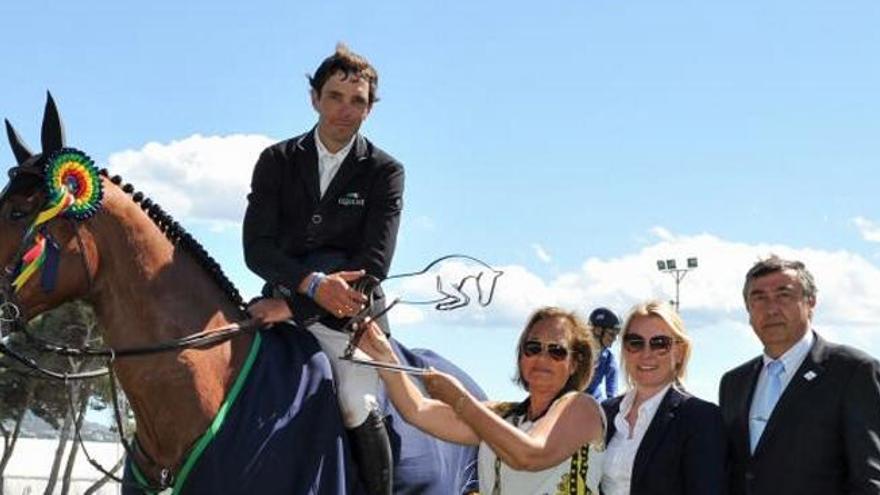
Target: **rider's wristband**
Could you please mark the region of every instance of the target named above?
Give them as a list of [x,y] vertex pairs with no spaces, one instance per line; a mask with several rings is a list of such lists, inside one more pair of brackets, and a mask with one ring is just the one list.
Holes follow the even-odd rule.
[[317,292],[318,287],[323,280],[327,276],[321,272],[315,272],[310,280],[306,290],[306,294],[309,298],[314,299]]

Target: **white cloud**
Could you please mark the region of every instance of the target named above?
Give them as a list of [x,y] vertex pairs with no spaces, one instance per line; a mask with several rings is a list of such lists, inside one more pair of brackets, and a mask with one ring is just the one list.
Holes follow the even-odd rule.
[[534,249],[535,254],[542,262],[546,263],[550,263],[552,260],[552,258],[542,245],[534,243],[530,246]]
[[[861,256],[850,252],[792,248],[784,245],[738,243],[707,234],[674,235],[663,229],[659,240],[635,252],[612,258],[587,258],[578,269],[545,280],[521,266],[513,265],[500,267],[504,274],[499,280],[494,302],[487,309],[475,304],[446,314],[431,314],[429,318],[415,318],[410,314],[407,320],[455,324],[463,323],[495,326],[520,325],[531,311],[542,305],[558,305],[586,312],[596,305],[605,305],[624,313],[636,302],[650,298],[673,299],[676,286],[672,277],[656,269],[656,259],[699,257],[700,267],[688,273],[681,283],[681,310],[690,316],[690,325],[711,326],[733,321],[747,323],[741,293],[745,273],[755,261],[772,253],[804,261],[816,278],[819,289],[819,303],[816,315],[817,326],[856,336],[876,333],[876,323],[880,318],[880,274],[880,268]],[[417,295],[426,301],[437,294],[435,276],[389,283],[398,294]],[[446,281],[453,281],[468,271],[459,265],[457,272],[450,269],[444,276]],[[418,306],[418,310],[427,313],[429,306]],[[475,291],[464,288],[473,297]]]
[[139,150],[128,150],[111,154],[108,160],[110,173],[120,175],[159,204],[172,215],[186,221],[205,222],[215,228],[238,225],[243,218],[252,170],[260,151],[275,141],[269,137],[257,135],[204,136],[197,134],[168,144],[153,142],[148,143]]
[[670,241],[670,242],[674,240],[674,236],[670,231],[663,227],[659,226],[656,226],[649,230],[653,235],[665,241]]
[[866,218],[860,216],[852,219],[852,223],[857,227],[864,240],[871,242],[876,242],[880,243],[880,225]]

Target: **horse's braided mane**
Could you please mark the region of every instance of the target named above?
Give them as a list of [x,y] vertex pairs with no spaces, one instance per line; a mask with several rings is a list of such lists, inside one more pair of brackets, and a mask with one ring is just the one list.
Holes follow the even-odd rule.
[[176,246],[181,246],[193,255],[196,260],[213,278],[226,294],[240,309],[244,310],[246,305],[239,291],[224,273],[218,262],[211,257],[200,243],[176,221],[158,205],[140,191],[136,191],[133,185],[129,183],[123,184],[123,179],[118,175],[110,176],[106,168],[101,168],[100,174],[108,178],[114,184],[120,187],[122,191],[131,196],[132,200],[139,205],[153,222],[164,234],[169,241]]

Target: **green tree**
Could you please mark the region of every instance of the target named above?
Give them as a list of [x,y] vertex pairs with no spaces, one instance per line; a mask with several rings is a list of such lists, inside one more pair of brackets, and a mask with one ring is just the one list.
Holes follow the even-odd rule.
[[[4,363],[8,366],[0,369],[0,423],[4,437],[4,451],[0,461],[0,476],[11,458],[24,416],[28,410],[58,430],[58,446],[48,477],[46,493],[53,493],[60,473],[62,477],[61,493],[66,494],[70,489],[70,477],[78,452],[78,444],[74,443],[65,461],[67,443],[75,433],[80,430],[84,416],[90,405],[95,408],[106,408],[109,401],[109,388],[105,378],[75,381],[71,381],[67,384],[57,380],[48,379],[17,364]],[[74,347],[100,344],[100,336],[96,329],[96,319],[90,307],[81,301],[65,304],[32,320],[28,325],[28,332],[37,338]],[[54,353],[41,351],[40,347],[19,333],[9,337],[9,345],[22,354],[31,357],[42,367],[58,372],[74,373],[103,366],[103,362],[69,358]],[[0,491],[2,491],[2,478],[0,478]]]
[[4,473],[13,453],[20,434],[23,421],[33,394],[33,381],[4,356],[0,361],[0,412],[0,431],[3,437],[3,450],[0,456],[0,495],[4,492],[5,483]]

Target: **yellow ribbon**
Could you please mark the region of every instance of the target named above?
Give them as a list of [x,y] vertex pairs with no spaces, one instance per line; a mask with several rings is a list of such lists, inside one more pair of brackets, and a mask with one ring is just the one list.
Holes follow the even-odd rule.
[[[63,213],[74,204],[75,200],[73,195],[65,189],[63,193],[54,204],[50,205],[44,210],[39,213],[33,223],[28,229],[24,238],[25,242],[29,239],[37,228]],[[29,252],[35,245],[42,244],[41,253],[33,258],[30,262],[27,262],[19,274],[12,283],[15,292],[18,292],[40,267],[45,258],[46,238],[39,233],[34,237],[32,246],[25,253]]]

